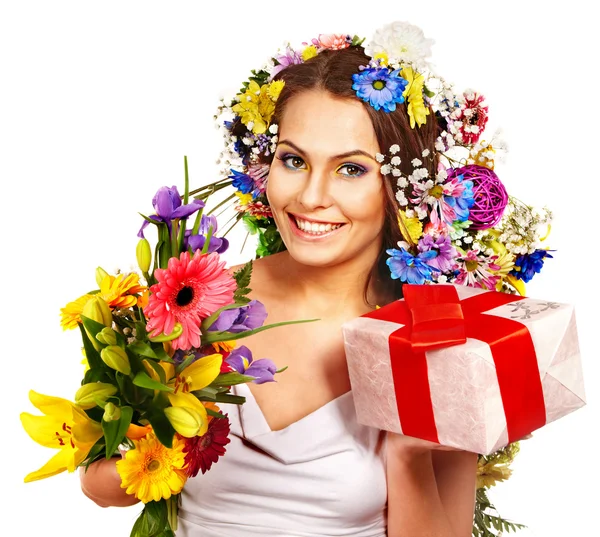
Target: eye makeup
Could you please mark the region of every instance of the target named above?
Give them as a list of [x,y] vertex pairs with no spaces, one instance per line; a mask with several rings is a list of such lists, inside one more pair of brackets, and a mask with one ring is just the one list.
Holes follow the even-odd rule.
[[[369,172],[369,169],[361,165],[354,162],[346,162],[339,167],[336,171],[338,171],[344,168],[355,168],[357,173],[342,173],[340,174],[346,177],[359,177]],[[281,156],[277,155],[278,156],[274,157],[283,162],[283,164],[286,168],[294,171],[306,169],[307,168],[293,166],[288,164],[287,161],[291,159],[299,159],[305,162],[302,158],[295,154],[289,153],[285,153]]]

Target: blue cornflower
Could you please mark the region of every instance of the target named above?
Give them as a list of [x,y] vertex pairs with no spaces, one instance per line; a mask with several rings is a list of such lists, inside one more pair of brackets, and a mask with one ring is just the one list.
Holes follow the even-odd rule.
[[392,279],[399,279],[410,284],[424,284],[424,281],[432,281],[432,272],[437,269],[427,264],[428,260],[433,259],[438,256],[438,250],[431,250],[419,253],[418,256],[414,256],[403,248],[399,250],[395,249],[387,249],[386,253],[391,256],[386,261],[390,269]]
[[367,102],[377,110],[381,108],[387,112],[393,112],[396,108],[396,103],[404,103],[404,99],[403,92],[409,82],[399,75],[399,70],[391,71],[387,68],[370,67],[365,69],[360,73],[352,75],[353,82],[352,89],[355,90],[358,97]]
[[247,194],[253,191],[255,186],[252,178],[248,175],[238,171],[231,169],[232,175],[229,175],[229,178],[233,179],[232,185],[238,190],[242,192],[243,194]]
[[535,274],[540,272],[542,268],[546,257],[553,258],[553,256],[548,253],[548,250],[538,249],[532,253],[518,256],[515,261],[515,267],[520,267],[520,270],[512,270],[510,274],[525,282],[529,282]]

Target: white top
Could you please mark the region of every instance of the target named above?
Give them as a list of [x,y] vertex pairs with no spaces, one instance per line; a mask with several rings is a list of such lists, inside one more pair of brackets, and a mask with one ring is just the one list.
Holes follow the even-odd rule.
[[242,384],[233,388],[233,392],[246,397],[244,405],[221,404],[221,410],[228,414],[231,422],[230,442],[226,447],[227,451],[209,471],[188,480],[182,493],[177,537],[336,537],[342,536],[365,537],[386,537],[387,490],[385,468],[385,433],[357,423],[352,392],[347,392],[298,421],[279,431],[271,431],[249,387]]

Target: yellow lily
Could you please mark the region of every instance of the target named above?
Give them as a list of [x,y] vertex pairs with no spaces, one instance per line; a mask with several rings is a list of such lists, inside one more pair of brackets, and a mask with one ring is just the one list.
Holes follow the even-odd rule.
[[72,472],[84,461],[92,447],[103,434],[102,428],[100,424],[90,419],[81,408],[69,401],[58,397],[44,395],[31,390],[29,394],[29,398],[33,405],[45,415],[37,416],[24,412],[20,416],[23,427],[33,440],[44,446],[60,450],[47,463],[38,470],[27,475],[24,481],[29,482],[53,476],[66,470]]
[[167,385],[173,389],[173,392],[167,393],[169,401],[173,407],[182,407],[189,408],[197,412],[201,421],[197,435],[200,436],[206,433],[208,426],[208,418],[205,406],[190,392],[202,389],[207,386],[219,375],[223,359],[221,354],[216,353],[199,359],[183,369],[180,373],[176,375],[173,364],[165,362],[160,362],[165,371],[167,380]]

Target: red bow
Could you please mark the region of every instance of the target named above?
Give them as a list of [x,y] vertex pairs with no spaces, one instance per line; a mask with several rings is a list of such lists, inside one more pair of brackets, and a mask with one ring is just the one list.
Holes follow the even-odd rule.
[[430,392],[425,351],[465,343],[469,337],[489,343],[495,365],[507,424],[509,443],[519,439],[546,423],[546,414],[541,381],[535,349],[529,332],[525,325],[513,320],[484,313],[501,305],[520,300],[524,297],[492,291],[479,294],[460,301],[454,285],[419,285],[405,284],[403,288],[404,298],[365,315],[365,317],[395,322],[405,325],[389,335],[390,356],[400,422],[404,434],[439,443]]

